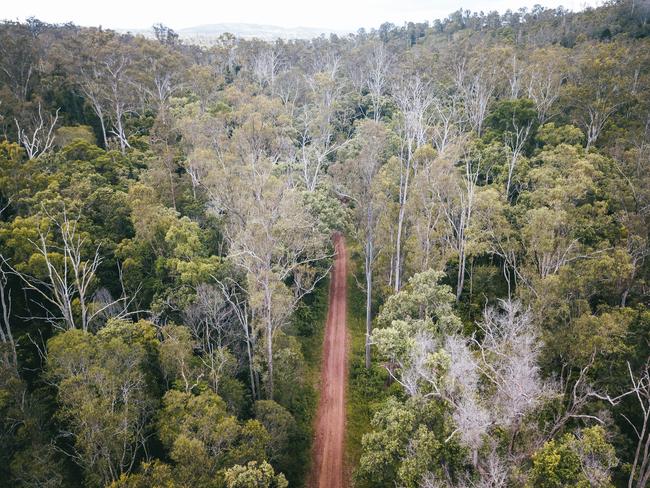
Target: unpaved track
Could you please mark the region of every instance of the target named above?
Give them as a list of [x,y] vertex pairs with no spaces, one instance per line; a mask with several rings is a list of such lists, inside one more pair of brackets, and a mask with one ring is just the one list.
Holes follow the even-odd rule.
[[347,340],[346,327],[347,305],[347,251],[343,237],[338,234],[334,236],[336,255],[330,283],[328,313],[324,340],[319,404],[316,418],[312,473],[309,484],[311,488],[342,488],[347,485],[344,473],[344,450],[346,409],[345,400],[347,377]]

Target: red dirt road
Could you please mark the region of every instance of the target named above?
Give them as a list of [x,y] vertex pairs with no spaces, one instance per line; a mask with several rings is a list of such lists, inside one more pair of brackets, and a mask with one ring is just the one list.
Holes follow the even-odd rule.
[[310,488],[342,488],[347,485],[344,473],[344,461],[345,421],[346,415],[345,400],[347,377],[347,340],[346,327],[347,305],[347,251],[343,237],[337,234],[334,238],[336,254],[330,285],[328,311],[324,340],[319,404],[315,426],[315,434],[312,471],[310,482]]

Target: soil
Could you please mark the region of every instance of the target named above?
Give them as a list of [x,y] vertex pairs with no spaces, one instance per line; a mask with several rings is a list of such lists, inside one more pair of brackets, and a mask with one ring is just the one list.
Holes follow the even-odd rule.
[[348,257],[344,237],[337,233],[334,237],[336,255],[330,283],[327,320],[324,339],[319,403],[315,425],[312,472],[309,485],[312,488],[343,488],[347,485],[344,469],[346,401],[345,400],[348,369],[347,364],[347,333],[346,328],[347,306],[347,277]]

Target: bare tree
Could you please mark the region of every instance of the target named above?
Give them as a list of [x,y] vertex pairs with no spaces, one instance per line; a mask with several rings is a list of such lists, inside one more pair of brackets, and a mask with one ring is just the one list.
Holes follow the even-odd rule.
[[510,300],[501,300],[499,304],[500,310],[488,307],[484,312],[483,319],[478,325],[484,336],[482,341],[474,340],[481,357],[481,370],[496,387],[493,414],[500,424],[513,428],[514,436],[525,413],[535,408],[550,391],[550,386],[542,382],[538,360],[541,349],[530,311],[524,310],[519,302]]
[[265,46],[258,51],[253,58],[252,65],[253,74],[261,88],[269,88],[272,94],[273,92],[274,94],[276,78],[277,77],[280,65],[280,59],[276,50],[272,47]]
[[618,104],[609,104],[602,100],[597,100],[588,105],[586,109],[579,119],[587,134],[587,143],[586,148],[589,149],[597,140],[610,117],[615,113],[618,108]]
[[479,136],[482,134],[483,124],[487,115],[489,105],[493,96],[494,90],[492,78],[492,74],[482,67],[479,67],[471,73],[465,60],[461,59],[455,66],[455,81],[456,89],[461,97],[466,115],[468,121],[471,129]]
[[415,156],[415,151],[426,142],[426,134],[429,124],[429,110],[434,98],[429,85],[425,83],[418,75],[408,80],[403,80],[394,90],[394,97],[401,114],[399,129],[402,143],[400,153],[399,209],[396,232],[396,239],[394,259],[394,288],[396,292],[400,290],[403,267],[402,245],[406,212],[410,189],[411,180],[417,172],[417,162]]
[[196,295],[193,302],[183,311],[183,316],[201,352],[200,359],[208,373],[207,376],[214,391],[218,393],[220,380],[228,363],[229,357],[228,349],[236,338],[232,330],[232,322],[236,311],[228,301],[231,295],[226,295],[220,285],[201,284],[196,287]]
[[290,69],[279,74],[275,83],[275,92],[289,112],[290,116],[293,118],[296,110],[296,106],[304,91],[304,85],[301,73],[296,69]]
[[108,147],[108,140],[106,124],[106,120],[107,116],[105,106],[102,95],[102,88],[99,77],[99,72],[95,66],[80,67],[80,80],[79,84],[81,91],[90,104],[100,123],[102,134],[102,140],[104,147]]
[[107,98],[110,104],[112,110],[113,126],[111,131],[118,140],[122,153],[129,146],[128,137],[125,130],[124,121],[125,116],[132,111],[130,104],[130,81],[128,78],[128,69],[131,63],[131,59],[125,54],[118,55],[108,55],[102,62],[104,71],[107,75]]
[[439,201],[436,188],[439,184],[444,184],[440,174],[443,173],[441,161],[430,146],[425,146],[420,156],[420,167],[418,171],[418,178],[414,180],[413,191],[413,197],[411,201],[410,219],[413,236],[418,244],[412,251],[412,262],[416,269],[424,269],[437,268],[445,261],[444,256],[447,249],[444,236],[445,215]]
[[236,281],[231,279],[225,280],[220,280],[215,277],[213,277],[220,289],[223,297],[231,309],[244,334],[251,388],[252,397],[256,399],[260,399],[259,392],[259,376],[255,369],[253,355],[256,345],[256,337],[253,330],[252,324],[254,321],[254,312],[250,306],[247,291]]
[[433,142],[434,146],[440,154],[444,153],[449,145],[456,141],[460,137],[463,126],[466,122],[461,100],[457,94],[447,94],[441,88],[438,94],[433,98],[432,103],[433,112],[431,129]]
[[60,108],[56,110],[55,114],[44,118],[41,104],[39,101],[38,106],[37,113],[28,124],[21,126],[18,119],[14,119],[17,129],[18,140],[25,149],[29,159],[33,159],[47,152],[52,148],[55,139],[54,130],[58,121]]
[[626,417],[624,417],[633,429],[637,438],[637,443],[628,481],[628,488],[645,488],[650,482],[650,362],[647,362],[639,376],[634,375],[628,362],[628,368],[635,399],[636,399],[641,416],[640,425],[634,423]]
[[[46,314],[42,318],[57,328],[90,330],[108,309],[119,310],[114,316],[123,317],[130,315],[127,308],[133,299],[124,295],[116,300],[112,300],[107,303],[94,302],[92,293],[96,283],[96,273],[103,259],[100,253],[99,245],[89,252],[87,248],[90,246],[88,239],[78,228],[79,219],[70,219],[64,210],[60,218],[48,214],[51,223],[60,240],[59,244],[52,243],[49,237],[50,229],[40,230],[38,240],[31,242],[43,261],[45,278],[27,275],[10,266],[11,271],[19,277],[27,289],[33,292],[42,299],[37,303]],[[75,315],[78,301],[79,316]],[[57,314],[52,314],[51,309],[55,310]]]
[[463,290],[467,263],[468,231],[472,221],[478,181],[481,170],[481,160],[480,156],[471,151],[466,145],[460,148],[462,152],[463,171],[459,178],[453,166],[448,165],[446,175],[435,188],[447,222],[450,230],[448,240],[451,247],[458,255],[458,266],[456,292],[457,301],[459,300]]
[[378,122],[381,118],[381,110],[383,105],[382,98],[388,83],[388,77],[392,62],[391,58],[384,43],[378,42],[372,48],[367,63],[366,82],[372,102],[374,122]]
[[116,139],[123,153],[129,145],[125,124],[125,117],[129,114],[134,112],[135,93],[142,88],[141,84],[137,83],[134,74],[141,73],[135,65],[135,55],[122,39],[114,37],[114,33],[94,30],[88,32],[85,37],[78,67],[79,77],[79,83],[81,90],[88,98],[102,126],[104,143],[108,144],[108,133],[112,134]]
[[5,258],[0,255],[0,304],[2,307],[2,312],[0,326],[0,339],[2,347],[2,361],[10,370],[17,371],[18,366],[16,346],[16,342],[13,337],[11,325],[11,314],[12,302],[11,291],[8,286],[9,273],[5,268]]
[[518,162],[529,136],[532,125],[532,121],[530,121],[524,125],[520,125],[513,113],[512,122],[512,130],[508,131],[504,134],[504,141],[509,153],[508,164],[508,173],[506,185],[506,198],[510,198],[510,193],[513,175]]
[[553,106],[558,99],[560,95],[562,84],[567,75],[567,69],[562,60],[565,59],[565,54],[557,51],[563,48],[548,48],[543,50],[539,50],[531,55],[534,59],[526,71],[528,79],[527,82],[527,95],[535,104],[539,123],[544,125],[553,115]]
[[335,125],[338,118],[342,116],[338,109],[338,103],[341,92],[341,86],[336,77],[337,68],[333,67],[330,72],[320,72],[307,78],[307,84],[310,89],[310,101],[302,109],[300,116],[298,156],[301,168],[301,177],[308,191],[314,191],[322,179],[324,171],[332,155],[348,143],[349,139],[345,138],[339,140],[335,131]]
[[522,79],[524,71],[521,65],[518,61],[516,53],[512,57],[511,69],[509,73],[508,81],[510,90],[510,98],[515,99],[519,98],[522,87]]
[[147,44],[145,47],[147,50],[145,57],[145,69],[138,70],[137,76],[133,79],[136,89],[140,89],[145,92],[144,102],[151,100],[157,109],[160,117],[163,123],[166,119],[169,103],[169,99],[183,87],[181,75],[182,66],[180,58],[163,46],[151,46]]

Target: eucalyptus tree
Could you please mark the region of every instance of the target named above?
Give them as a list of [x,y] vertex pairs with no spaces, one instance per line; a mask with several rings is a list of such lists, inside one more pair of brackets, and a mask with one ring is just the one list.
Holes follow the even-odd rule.
[[151,373],[151,366],[146,363],[157,351],[154,325],[143,322],[136,324],[114,320],[95,335],[81,330],[69,330],[48,340],[47,378],[55,386],[60,407],[59,416],[63,422],[60,435],[70,440],[70,444],[63,448],[63,452],[82,468],[90,486],[105,486],[134,470],[137,462],[145,450],[147,438],[152,434],[148,426],[156,404]]
[[30,242],[41,268],[32,274],[10,267],[12,273],[19,277],[25,289],[35,296],[34,303],[43,311],[44,315],[35,317],[49,322],[52,326],[63,330],[78,329],[85,331],[92,330],[102,323],[108,315],[122,318],[130,315],[128,308],[135,297],[129,297],[124,294],[118,299],[98,294],[98,269],[104,258],[100,252],[101,246],[91,242],[88,234],[81,229],[79,217],[72,219],[65,210],[59,214],[45,212],[45,224],[36,230],[37,238]]
[[389,83],[392,67],[394,62],[384,43],[377,42],[372,47],[367,60],[366,75],[366,83],[372,102],[373,119],[376,123],[381,119],[382,115],[381,111],[384,104],[383,98]]
[[[277,331],[284,326],[300,299],[325,275],[311,266],[328,256],[326,238],[319,230],[316,221],[304,208],[300,193],[275,176],[267,169],[262,171],[258,165],[250,182],[242,181],[243,185],[256,187],[253,198],[247,200],[241,210],[240,219],[228,231],[230,246],[229,258],[246,272],[248,297],[251,307],[255,310],[256,326],[264,338],[265,348],[267,397],[273,400],[274,350],[273,343]],[[293,283],[290,288],[286,282]]]
[[135,112],[137,98],[136,97],[135,77],[138,72],[137,61],[138,53],[127,40],[110,31],[91,29],[84,32],[82,43],[78,44],[78,58],[74,60],[77,70],[79,87],[90,103],[100,122],[105,146],[108,145],[109,134],[115,137],[123,154],[129,146],[125,117]]
[[[435,188],[438,200],[443,211],[448,226],[447,241],[458,257],[458,263],[456,285],[456,298],[458,302],[464,289],[469,243],[471,236],[469,232],[473,219],[479,180],[482,170],[482,156],[480,152],[472,148],[471,141],[462,141],[453,153],[449,153],[440,163],[443,169],[438,176],[439,180]],[[452,162],[455,157],[461,160],[462,166],[458,168],[454,166]]]
[[320,71],[308,76],[305,83],[309,88],[307,103],[303,105],[298,116],[298,144],[297,157],[300,168],[301,178],[308,191],[313,192],[322,181],[326,170],[334,154],[348,143],[349,139],[346,134],[342,134],[337,131],[337,127],[343,124],[347,115],[342,106],[342,85],[338,75],[338,60],[336,59],[324,67],[328,71]]
[[398,127],[401,143],[399,157],[399,210],[396,225],[396,234],[394,256],[394,280],[393,287],[396,292],[400,290],[404,259],[402,244],[404,237],[406,219],[407,205],[411,190],[412,180],[417,175],[418,167],[415,153],[418,148],[426,143],[430,119],[429,111],[433,101],[433,95],[430,84],[426,82],[419,76],[416,75],[408,79],[402,80],[393,90],[393,97],[400,111]]
[[373,277],[375,261],[380,250],[377,236],[381,215],[387,203],[377,181],[380,170],[387,158],[389,132],[380,122],[366,120],[359,124],[350,148],[351,155],[345,163],[340,164],[334,168],[335,179],[341,196],[350,199],[354,204],[355,226],[358,241],[362,244],[363,251],[366,303],[365,365],[369,369],[371,361]]
[[283,142],[283,126],[267,123],[283,114],[283,106],[278,100],[271,101],[264,99],[255,108],[245,103],[240,109],[237,126],[229,138],[222,140],[225,149],[210,177],[208,185],[213,207],[226,215],[225,235],[229,244],[228,259],[244,272],[246,284],[245,291],[253,320],[254,332],[263,338],[266,369],[265,385],[268,398],[273,399],[274,351],[274,339],[278,330],[285,326],[297,303],[327,272],[314,266],[328,256],[327,238],[320,229],[316,219],[305,206],[302,193],[276,164],[287,147]]
[[27,123],[21,123],[16,117],[15,122],[17,130],[17,137],[19,142],[24,148],[29,159],[33,159],[47,152],[52,149],[55,141],[55,131],[58,122],[60,109],[57,109],[54,114],[49,114],[44,116],[41,102],[38,102],[38,108],[36,112]]

